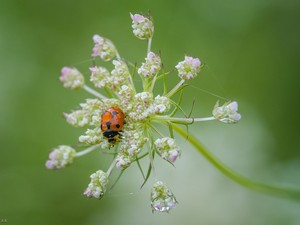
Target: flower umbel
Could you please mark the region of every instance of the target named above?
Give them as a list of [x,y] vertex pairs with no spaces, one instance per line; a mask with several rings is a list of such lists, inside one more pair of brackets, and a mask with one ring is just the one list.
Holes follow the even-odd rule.
[[107,189],[108,181],[108,177],[107,173],[103,172],[102,170],[98,170],[98,171],[94,173],[90,176],[91,180],[91,181],[86,189],[84,193],[87,197],[91,197],[98,198],[98,199],[102,198]]
[[60,81],[62,82],[65,88],[73,89],[77,89],[81,88],[84,84],[84,78],[82,74],[75,68],[67,67],[63,67],[61,71]]
[[[80,143],[76,147],[85,149],[78,151],[68,145],[60,145],[51,152],[46,163],[47,169],[62,169],[73,163],[75,157],[79,158],[93,151],[105,149],[105,153],[114,156],[107,171],[99,170],[90,176],[91,180],[83,195],[99,199],[103,197],[109,188],[114,187],[114,182],[108,182],[115,179],[110,176],[113,169],[121,174],[135,162],[144,179],[142,187],[154,173],[155,181],[159,175],[155,167],[157,156],[172,164],[183,154],[180,147],[178,134],[193,146],[217,168],[231,179],[240,184],[254,190],[300,200],[300,192],[271,186],[252,181],[231,170],[206,149],[202,145],[196,137],[185,128],[193,124],[200,122],[215,120],[228,124],[236,123],[242,118],[238,111],[238,102],[230,101],[220,106],[218,101],[209,117],[191,117],[191,113],[187,114],[181,105],[183,88],[189,86],[184,82],[189,82],[199,74],[202,66],[199,58],[187,56],[169,71],[165,71],[159,56],[151,51],[151,42],[154,30],[152,19],[138,14],[131,14],[133,32],[136,37],[148,40],[146,57],[138,63],[139,67],[120,56],[114,44],[110,40],[94,34],[93,63],[90,67],[91,76],[86,80],[94,85],[95,89],[86,84],[84,78],[87,74],[82,74],[75,67],[63,67],[59,78],[65,88],[74,90],[80,89],[88,92],[91,96],[78,106],[75,110],[64,114],[67,122],[72,126],[86,129],[75,140]],[[163,182],[157,181],[151,191],[151,206],[153,211],[162,212],[167,212],[176,206],[177,202],[175,196]],[[170,88],[167,79],[176,68],[180,79],[174,87]],[[142,164],[147,164],[148,171],[144,171],[145,166]],[[99,62],[99,58],[107,63]],[[88,71],[88,67],[81,70]],[[167,129],[160,129],[163,125]],[[140,76],[135,76],[136,71]],[[184,125],[183,129],[178,125]]]
[[132,20],[132,24],[133,32],[136,37],[140,39],[148,39],[152,38],[154,30],[153,22],[148,18],[139,14],[130,14]]
[[138,73],[143,76],[146,77],[152,77],[156,75],[160,71],[161,67],[161,60],[159,56],[152,52],[149,52],[147,55],[146,59],[145,57],[145,61],[142,65],[138,70]]
[[172,163],[174,163],[180,154],[180,149],[178,145],[176,144],[175,140],[169,137],[164,137],[156,140],[155,143],[156,148],[162,158]]
[[218,101],[215,106],[213,110],[213,116],[218,120],[225,123],[234,123],[238,122],[241,118],[241,115],[237,112],[238,108],[238,103],[234,101],[225,103],[223,106],[219,106],[219,101]]
[[167,212],[176,206],[177,202],[176,198],[166,185],[162,182],[161,181],[157,181],[153,186],[151,192],[151,203],[152,211],[163,212]]
[[64,168],[69,165],[73,163],[73,161],[76,152],[72,147],[64,145],[60,145],[49,154],[49,160],[46,161],[46,167],[49,169],[60,169]]
[[105,38],[100,36],[97,34],[96,33],[93,37],[93,40],[95,44],[93,49],[92,52],[92,56],[97,57],[95,56],[99,56],[103,61],[109,61],[113,59],[118,54],[116,49],[111,41]]
[[185,59],[177,64],[175,67],[178,71],[178,75],[181,79],[185,80],[189,80],[195,78],[198,74],[200,71],[200,67],[201,63],[199,59],[187,56],[185,56]]

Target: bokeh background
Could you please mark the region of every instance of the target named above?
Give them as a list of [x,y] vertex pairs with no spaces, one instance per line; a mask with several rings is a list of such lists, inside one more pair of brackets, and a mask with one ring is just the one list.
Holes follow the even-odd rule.
[[[183,140],[179,139],[184,152],[174,168],[160,160],[156,163],[157,178],[165,181],[175,194],[179,202],[179,206],[168,214],[151,213],[149,199],[149,190],[155,178],[151,178],[142,190],[138,189],[142,182],[142,177],[135,166],[130,167],[122,177],[115,189],[102,200],[88,199],[81,195],[89,181],[89,175],[99,169],[107,169],[111,158],[98,152],[83,157],[70,167],[61,171],[47,171],[44,164],[52,147],[62,144],[76,144],[78,136],[85,130],[71,128],[63,119],[62,112],[69,112],[90,96],[82,91],[73,92],[62,88],[58,78],[62,66],[75,65],[87,74],[91,61],[92,35],[96,33],[112,39],[123,57],[133,62],[142,62],[146,52],[146,43],[135,38],[132,33],[129,12],[138,13],[150,11],[155,23],[155,33],[152,50],[160,51],[166,68],[171,69],[187,54],[197,57],[206,65],[197,79],[191,82],[191,87],[186,90],[183,106],[188,112],[195,98],[194,116],[209,116],[212,108],[218,98],[204,91],[238,101],[243,119],[238,124],[232,125],[210,122],[193,125],[190,129],[216,156],[236,171],[258,181],[300,189],[299,101],[300,17],[300,2],[281,0],[177,0],[128,1],[114,0],[83,1],[59,0],[46,1],[0,0],[0,142],[1,146],[0,165],[0,218],[2,223],[13,224],[55,224],[59,225],[76,224],[91,225],[98,224],[117,225],[152,224],[261,225],[300,225],[300,206],[299,202],[267,196],[244,188],[236,184],[223,175],[202,157],[199,153]],[[178,79],[174,73],[168,82],[170,88]]]

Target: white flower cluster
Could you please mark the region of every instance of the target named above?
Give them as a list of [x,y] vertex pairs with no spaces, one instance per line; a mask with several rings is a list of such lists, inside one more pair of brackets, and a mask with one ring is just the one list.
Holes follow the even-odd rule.
[[95,145],[105,141],[103,138],[101,130],[99,126],[93,129],[87,129],[87,130],[83,136],[82,134],[79,138],[79,142],[84,143],[90,145]]
[[92,125],[96,126],[100,124],[99,123],[101,116],[106,104],[97,99],[87,99],[85,103],[80,103],[81,108],[80,110],[72,111],[74,112],[68,114],[64,113],[65,118],[68,123],[75,127],[82,127],[88,125]]
[[108,181],[108,177],[107,173],[103,172],[102,170],[98,170],[98,171],[94,173],[90,176],[91,180],[91,181],[88,186],[84,193],[87,197],[91,197],[98,198],[98,199],[102,198],[107,189]]
[[152,211],[165,212],[167,212],[173,208],[175,208],[177,203],[177,201],[174,195],[164,183],[160,181],[157,181],[153,186],[151,192],[151,203]]
[[105,87],[109,82],[110,84],[110,78],[111,76],[109,72],[106,68],[102,67],[99,67],[95,66],[90,68],[91,73],[90,80],[97,88],[101,88]]
[[93,49],[92,52],[92,56],[94,56],[94,57],[98,56],[104,61],[109,61],[113,59],[116,56],[117,52],[112,42],[111,41],[96,34],[96,35],[93,36],[93,40],[95,44]]
[[49,169],[60,169],[64,168],[68,165],[73,163],[73,161],[76,152],[72,147],[64,145],[60,145],[49,154],[49,160],[46,161],[46,165],[45,166]]
[[113,60],[113,65],[116,67],[109,74],[109,72],[106,68],[102,67],[96,67],[98,66],[92,67],[90,68],[91,74],[90,80],[95,86],[96,87],[101,88],[106,87],[112,90],[116,90],[118,88],[127,81],[128,77],[130,74],[128,70],[127,66],[123,61],[119,60]]
[[142,63],[142,65],[138,70],[138,74],[139,74],[145,77],[154,77],[160,71],[161,67],[161,60],[159,56],[152,52],[149,52],[147,55],[146,59],[145,57],[145,63]]
[[60,81],[62,82],[65,88],[74,89],[72,90],[81,88],[84,84],[84,78],[82,74],[75,68],[67,67],[63,67],[61,71]]
[[154,100],[153,98],[153,94],[149,92],[142,92],[136,94],[128,105],[127,104],[128,116],[134,121],[141,121],[145,119],[151,115],[157,114],[161,114],[167,112],[170,108],[171,106],[169,98],[168,98],[164,96],[157,95]]
[[115,160],[116,164],[116,168],[120,169],[124,169],[130,166],[131,163],[136,160],[136,158],[138,154],[142,149],[144,145],[148,139],[144,136],[142,126],[142,124],[140,124],[136,123],[130,130],[126,130],[122,133],[123,137],[122,144]]
[[128,115],[132,120],[136,121],[140,121],[148,117],[151,112],[149,109],[150,109],[150,105],[151,105],[153,101],[153,97],[152,93],[148,92],[140,92],[142,93],[138,93],[134,96],[134,100],[130,106],[132,107],[128,113]]
[[126,85],[122,85],[120,91],[119,90],[118,94],[122,102],[123,108],[124,111],[131,110],[131,109],[135,107],[133,107],[133,100],[135,93],[133,89],[130,86]]
[[241,115],[237,112],[238,108],[238,103],[234,101],[232,102],[228,102],[221,106],[219,106],[219,102],[217,102],[212,112],[214,117],[218,120],[225,123],[234,123],[238,122],[241,118]]
[[131,18],[132,20],[132,24],[133,32],[136,37],[140,39],[148,39],[152,37],[153,36],[154,28],[153,23],[150,19],[139,14],[134,14],[134,15],[130,13]]
[[196,77],[200,71],[201,62],[200,61],[198,58],[188,57],[190,56],[185,56],[185,59],[177,64],[175,67],[178,71],[178,74],[180,78],[184,80],[188,80],[192,79]]
[[156,96],[153,103],[151,109],[152,107],[152,111],[156,114],[161,114],[166,112],[169,111],[171,106],[170,99],[164,96],[163,96],[157,95],[159,96]]
[[176,143],[174,139],[169,137],[164,137],[156,140],[154,144],[155,144],[157,150],[162,158],[172,163],[174,163],[178,157],[179,157],[181,152],[179,147]]
[[[217,101],[211,116],[206,118],[186,118],[174,117],[175,112],[179,109],[183,111],[180,107],[181,97],[178,103],[172,101],[173,96],[181,90],[185,81],[195,78],[201,70],[201,63],[199,59],[187,56],[175,66],[181,79],[170,91],[165,79],[164,80],[164,91],[158,95],[153,95],[153,90],[157,90],[156,82],[165,77],[172,71],[165,72],[161,70],[162,64],[160,56],[151,51],[151,46],[154,29],[152,19],[138,14],[131,14],[133,33],[137,38],[147,40],[147,55],[144,61],[137,71],[141,78],[142,88],[135,87],[134,75],[136,71],[136,66],[131,74],[127,65],[127,60],[123,61],[114,45],[110,40],[95,34],[93,38],[94,44],[91,56],[99,57],[104,61],[112,61],[113,70],[98,65],[94,57],[94,66],[90,68],[91,75],[90,80],[96,88],[104,89],[107,96],[85,84],[84,76],[75,68],[69,67],[62,67],[60,79],[65,88],[74,89],[81,88],[96,97],[96,99],[88,99],[80,104],[80,108],[70,113],[64,113],[67,122],[75,127],[88,127],[84,134],[79,137],[79,142],[85,145],[90,145],[85,149],[77,153],[71,146],[62,145],[52,151],[49,155],[49,159],[46,163],[47,169],[61,169],[72,163],[75,157],[80,157],[100,148],[110,149],[115,146],[114,158],[107,172],[99,170],[90,176],[91,180],[84,193],[88,197],[101,199],[107,189],[109,176],[114,168],[125,170],[134,162],[138,161],[149,154],[150,162],[150,168],[145,179],[144,184],[148,180],[153,164],[155,154],[172,164],[179,158],[181,151],[173,138],[173,129],[183,136],[176,124],[180,123],[187,126],[194,122],[206,121],[216,119],[225,123],[235,123],[242,117],[237,111],[239,105],[235,102],[229,102],[220,107]],[[157,181],[151,190],[151,206],[153,211],[167,212],[176,206],[177,202],[173,194],[163,182]],[[155,122],[160,122],[169,127],[171,137],[167,137],[156,127]],[[166,114],[172,107],[174,109],[172,114]],[[155,139],[157,134],[162,138]],[[146,152],[142,150],[148,148]]]

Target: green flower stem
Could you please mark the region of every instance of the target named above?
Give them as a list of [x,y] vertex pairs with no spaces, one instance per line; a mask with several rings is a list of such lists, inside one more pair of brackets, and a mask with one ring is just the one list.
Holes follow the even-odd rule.
[[156,120],[165,121],[181,123],[186,124],[190,124],[196,122],[201,122],[215,120],[215,117],[196,118],[180,118],[165,116],[155,116],[150,119]]
[[165,95],[165,96],[169,98],[173,96],[185,81],[185,80],[182,79],[179,83],[177,83],[175,87],[168,93]]
[[79,152],[76,152],[75,157],[80,157],[89,153],[93,151],[99,147],[101,145],[99,144],[95,145],[94,145],[86,149]]
[[221,162],[201,144],[191,133],[187,133],[185,129],[182,128],[175,124],[172,124],[173,129],[184,138],[186,138],[203,156],[219,170],[225,175],[237,183],[243,186],[258,192],[260,192],[278,197],[282,197],[300,201],[300,190],[293,189],[281,187],[278,187],[267,184],[257,182],[243,176],[233,171]]
[[147,55],[151,50],[152,38],[151,36],[148,40]]
[[116,163],[116,162],[114,159],[110,166],[108,170],[107,171],[108,176],[111,174],[112,170],[114,167]]
[[93,95],[99,98],[100,99],[104,99],[108,98],[106,97],[93,89],[86,85],[84,85],[83,88],[84,90]]

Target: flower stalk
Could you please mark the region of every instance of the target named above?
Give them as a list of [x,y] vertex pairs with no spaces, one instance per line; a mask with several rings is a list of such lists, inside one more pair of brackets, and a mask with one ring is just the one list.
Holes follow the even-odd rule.
[[259,192],[275,196],[280,197],[288,198],[294,200],[300,200],[300,191],[295,189],[285,188],[262,183],[254,181],[239,174],[235,172],[225,165],[204,147],[196,138],[193,134],[185,132],[187,131],[176,124],[172,124],[173,129],[180,135],[184,138],[192,145],[216,168],[226,176],[235,182],[245,187],[253,190]]

